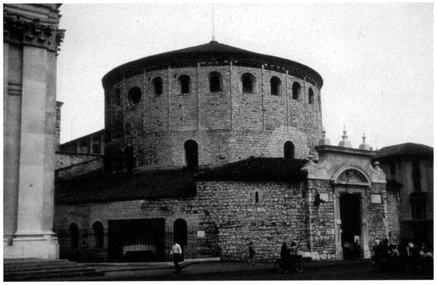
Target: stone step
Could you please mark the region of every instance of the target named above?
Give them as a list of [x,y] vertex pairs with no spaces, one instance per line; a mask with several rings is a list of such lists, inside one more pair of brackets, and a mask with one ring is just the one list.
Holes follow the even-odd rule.
[[84,264],[80,264],[63,260],[12,260],[14,261],[6,260],[4,262],[4,281],[45,281],[43,280],[60,281],[76,277],[93,276],[102,276],[104,273],[96,271],[94,268]]

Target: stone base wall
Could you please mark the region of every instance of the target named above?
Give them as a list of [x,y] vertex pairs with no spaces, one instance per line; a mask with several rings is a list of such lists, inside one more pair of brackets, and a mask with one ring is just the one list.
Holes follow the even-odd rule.
[[[321,259],[325,260],[336,259],[335,227],[334,204],[334,192],[329,180],[308,180],[308,210],[309,214],[308,218],[309,222],[309,231],[308,236],[309,250],[311,253],[312,259]],[[319,194],[322,199],[326,195],[329,199],[321,201],[318,205],[314,203],[316,194]]]
[[269,182],[199,182],[198,187],[199,201],[208,201],[208,210],[203,223],[215,222],[220,231],[221,257],[227,260],[245,260],[248,255],[248,245],[251,240],[254,244],[257,261],[272,261],[280,256],[280,249],[284,240],[289,246],[292,241],[296,241],[300,247],[307,245],[307,210],[304,205],[305,197],[303,184],[291,184],[279,182],[275,183]]

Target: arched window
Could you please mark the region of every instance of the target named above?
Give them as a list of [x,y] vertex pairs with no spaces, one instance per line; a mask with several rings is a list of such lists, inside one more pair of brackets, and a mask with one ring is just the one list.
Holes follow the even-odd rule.
[[278,77],[274,76],[270,79],[271,95],[281,95],[281,81]]
[[119,88],[116,88],[115,91],[114,100],[116,105],[119,106],[121,105],[121,92]]
[[69,226],[70,244],[72,249],[77,249],[79,246],[79,230],[77,224],[73,223]]
[[197,168],[198,166],[198,143],[193,140],[189,140],[185,142],[184,146],[185,150],[186,164],[188,168],[193,169]]
[[129,90],[128,94],[129,102],[132,104],[138,104],[141,100],[142,93],[140,88],[138,87],[133,87]]
[[97,248],[103,248],[104,242],[104,229],[102,223],[98,222],[95,222],[92,227],[94,235],[94,246]]
[[179,81],[181,94],[185,94],[190,93],[190,77],[186,75],[181,75],[178,79]]
[[161,95],[163,91],[163,81],[161,77],[155,77],[152,81],[153,90],[155,95]]
[[298,100],[300,96],[301,89],[301,85],[297,82],[294,82],[292,86],[292,97],[294,100]]
[[178,219],[174,222],[173,227],[173,236],[174,240],[182,246],[186,246],[187,244],[187,222],[183,219]]
[[314,102],[314,93],[312,89],[313,88],[309,88],[309,103],[311,106]]
[[286,141],[284,145],[284,158],[288,159],[292,159],[295,158],[295,149],[294,144],[290,141]]
[[241,77],[242,85],[242,89],[243,93],[254,93],[255,89],[255,78],[252,74],[248,73],[244,73]]
[[210,92],[221,92],[222,90],[222,76],[220,73],[216,72],[212,72],[209,74],[209,78]]

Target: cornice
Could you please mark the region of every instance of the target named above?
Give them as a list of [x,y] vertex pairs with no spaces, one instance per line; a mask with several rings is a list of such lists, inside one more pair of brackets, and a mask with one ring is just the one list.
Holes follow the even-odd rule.
[[39,19],[35,19],[32,21],[28,21],[24,20],[18,16],[11,16],[4,13],[4,41],[13,44],[34,46],[47,49],[51,51],[55,51],[56,53],[60,50],[59,47],[63,40],[65,31],[57,29],[55,25],[50,25],[42,24]]

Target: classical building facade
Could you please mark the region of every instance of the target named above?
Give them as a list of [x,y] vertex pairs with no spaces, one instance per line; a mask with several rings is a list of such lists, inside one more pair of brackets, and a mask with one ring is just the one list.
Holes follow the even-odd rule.
[[385,147],[379,150],[374,160],[378,160],[381,164],[381,168],[386,173],[388,182],[387,187],[392,189],[397,192],[396,198],[399,200],[399,207],[400,237],[405,241],[425,242],[428,246],[433,244],[433,148],[425,145],[410,143],[401,144]]
[[[397,225],[387,223],[395,215],[387,205],[394,194],[386,190],[385,174],[370,161],[375,154],[365,142],[355,150],[347,139],[346,131],[339,145],[334,147],[322,132],[321,91],[323,80],[317,72],[306,66],[290,60],[255,53],[219,43],[214,40],[206,44],[152,56],[127,63],[110,71],[102,80],[105,93],[105,172],[77,177],[60,177],[56,190],[55,232],[67,233],[64,258],[68,258],[69,246],[76,255],[83,247],[103,260],[128,260],[128,256],[146,260],[166,260],[173,237],[182,244],[187,257],[219,255],[224,259],[243,260],[247,253],[247,243],[252,240],[257,248],[257,259],[271,261],[278,256],[282,242],[295,240],[310,258],[328,260],[344,258],[343,242],[360,242],[361,256],[369,258],[369,242],[399,232]],[[80,231],[98,234],[99,239],[90,239]],[[171,229],[172,236],[167,235],[167,229]]]
[[4,30],[3,59],[4,90],[3,94],[4,117],[4,191],[3,229],[4,237],[4,258],[56,258],[58,246],[53,231],[55,150],[57,145],[56,136],[56,57],[64,32],[58,29],[59,21],[59,4],[3,4]]

